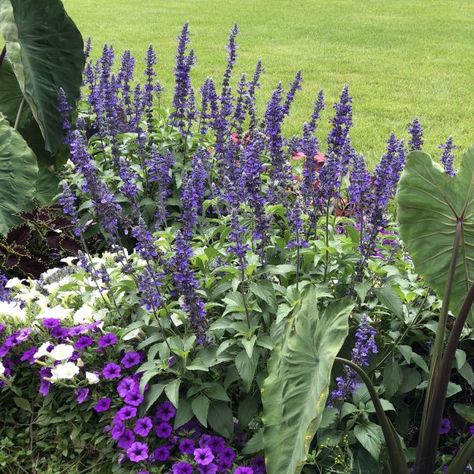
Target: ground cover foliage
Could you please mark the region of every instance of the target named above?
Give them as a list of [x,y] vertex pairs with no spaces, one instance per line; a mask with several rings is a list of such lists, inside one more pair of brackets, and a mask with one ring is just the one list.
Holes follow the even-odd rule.
[[[441,148],[438,165],[422,151],[424,135],[418,118],[410,126],[408,143],[389,134],[386,150],[372,173],[351,142],[352,100],[348,86],[343,86],[338,102],[328,107],[322,91],[315,93],[313,111],[295,137],[285,138],[282,131],[303,79],[298,71],[290,85],[277,84],[261,116],[254,109],[263,67],[259,61],[251,75],[232,79],[237,59],[238,26],[230,32],[224,76],[193,88],[192,73],[196,58],[190,44],[189,25],[185,24],[178,39],[172,107],[163,102],[154,48],[146,50],[144,74],[136,73],[136,60],[127,50],[118,57],[110,44],[94,60],[86,43],[82,95],[77,105],[64,88],[58,90],[57,108],[68,158],[55,160],[56,205],[18,214],[19,227],[6,220],[2,250],[4,257],[0,296],[0,399],[3,417],[0,427],[0,465],[2,472],[219,473],[249,474],[274,473],[408,472],[407,464],[419,472],[431,461],[430,472],[468,472],[474,429],[473,398],[473,325],[468,316],[472,281],[474,151],[467,152],[459,172],[453,167],[455,146],[450,138]],[[22,146],[5,146],[2,156],[28,156],[37,167],[41,158],[27,145],[29,134],[14,127],[7,115],[4,128]],[[324,140],[319,130],[322,110],[330,111],[330,131]],[[436,258],[427,266],[427,247]],[[433,231],[422,222],[436,219]],[[21,118],[21,99],[13,116]],[[41,147],[48,147],[45,128]]]

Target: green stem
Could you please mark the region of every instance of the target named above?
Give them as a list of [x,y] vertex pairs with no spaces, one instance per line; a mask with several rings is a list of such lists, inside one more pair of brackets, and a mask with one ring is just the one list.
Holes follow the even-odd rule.
[[390,460],[390,465],[392,469],[392,474],[408,474],[408,468],[399,437],[393,425],[386,415],[384,411],[375,388],[370,379],[364,370],[352,361],[343,358],[337,357],[334,360],[348,366],[356,372],[365,384],[367,388],[373,403],[379,423],[382,429],[387,446],[388,455]]
[[4,46],[0,54],[0,68],[2,64],[6,55],[6,46]]
[[325,255],[325,260],[324,277],[324,281],[326,281],[328,269],[329,261],[329,254],[328,250],[329,242],[329,214],[330,200],[328,199],[326,207],[326,216],[325,237],[325,248],[326,246]]
[[245,310],[246,318],[249,330],[251,327],[250,320],[247,302],[247,298],[245,288],[245,269],[243,259],[244,258],[240,257],[241,277],[241,286],[240,284],[244,308]]
[[462,234],[462,221],[458,220],[456,227],[456,231],[446,285],[442,306],[433,347],[433,351],[431,356],[430,371],[428,383],[420,428],[420,435],[419,446],[424,445],[424,438],[427,434],[425,428],[428,418],[428,413],[431,403],[432,391],[435,386],[433,382],[438,370],[442,355],[450,299],[452,287],[454,282],[454,278],[459,247]]
[[471,462],[474,457],[474,436],[471,436],[469,440],[463,445],[454,458],[448,468],[447,474],[461,474],[465,473],[466,468],[469,462]]
[[15,130],[18,130],[20,119],[23,109],[25,102],[25,98],[23,97],[20,104],[16,117],[14,127]]
[[437,450],[439,439],[439,432],[445,403],[446,395],[456,351],[464,325],[469,315],[472,306],[474,302],[474,284],[472,284],[454,324],[448,339],[442,359],[438,369],[434,375],[430,403],[427,410],[424,431],[420,433],[420,441],[418,447],[414,474],[423,474],[427,472],[433,472],[436,462]]

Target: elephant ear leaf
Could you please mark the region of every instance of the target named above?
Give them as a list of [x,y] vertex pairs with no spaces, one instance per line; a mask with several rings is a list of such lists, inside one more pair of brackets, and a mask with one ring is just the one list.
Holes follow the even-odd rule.
[[0,0],[0,30],[4,38],[8,57],[23,95],[31,110],[44,138],[47,150],[54,155],[62,144],[64,139],[61,116],[58,112],[58,94],[60,87],[64,90],[68,100],[72,105],[79,98],[84,64],[83,41],[80,32],[66,13],[60,0]]
[[[463,158],[458,175],[451,177],[424,152],[415,152],[410,154],[400,180],[397,197],[400,234],[413,261],[416,270],[440,296],[444,298],[457,225],[461,225],[461,238],[450,301],[450,308],[456,315],[460,309],[470,287],[474,281],[474,147],[471,147]],[[471,325],[474,322],[471,314]]]
[[6,234],[9,228],[21,222],[17,215],[21,211],[28,209],[31,203],[35,190],[34,184],[37,178],[38,172],[37,161],[34,154],[22,137],[9,123],[4,116],[0,113],[0,234]]
[[268,365],[269,374],[264,383],[262,394],[264,431],[263,436],[267,470],[268,474],[293,474],[301,472],[312,440],[321,421],[329,390],[331,372],[335,358],[340,350],[348,334],[348,318],[353,307],[350,298],[345,298],[329,305],[321,316],[317,315],[317,290],[311,287],[304,295],[300,306],[288,323],[285,335],[281,343],[273,352]]

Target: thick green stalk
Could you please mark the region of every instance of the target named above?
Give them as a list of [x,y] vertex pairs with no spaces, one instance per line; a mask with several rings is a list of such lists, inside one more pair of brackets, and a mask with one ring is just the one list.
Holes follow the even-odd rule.
[[471,436],[469,440],[461,447],[449,466],[446,474],[465,474],[467,465],[471,462],[474,457],[474,436]]
[[466,297],[449,336],[441,362],[433,380],[434,384],[431,391],[432,395],[428,409],[423,432],[420,438],[415,466],[415,474],[423,474],[427,472],[433,472],[435,467],[439,437],[439,432],[445,403],[446,395],[456,351],[463,328],[474,302],[474,283],[470,289]]
[[431,393],[434,387],[433,382],[438,370],[442,355],[450,299],[455,273],[459,247],[462,234],[462,222],[458,220],[456,227],[456,231],[451,258],[444,295],[443,302],[439,319],[431,358],[429,379],[428,383],[420,428],[420,436],[419,445],[423,443],[423,439],[426,434],[425,426],[427,421],[427,415],[431,402]]
[[408,468],[399,437],[393,425],[385,413],[382,406],[376,390],[367,374],[363,369],[353,362],[344,358],[336,357],[335,361],[342,363],[348,366],[356,372],[365,384],[367,388],[373,403],[379,423],[381,426],[387,446],[387,450],[390,462],[390,466],[393,474],[408,474]]

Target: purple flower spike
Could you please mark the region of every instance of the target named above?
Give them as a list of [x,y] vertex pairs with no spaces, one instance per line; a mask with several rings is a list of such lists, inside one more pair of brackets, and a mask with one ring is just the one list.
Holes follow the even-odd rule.
[[408,143],[410,151],[421,150],[423,145],[423,129],[421,124],[418,118],[416,117],[409,126],[408,131],[411,137]]

